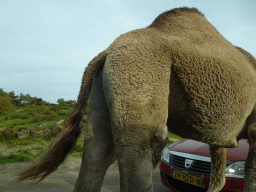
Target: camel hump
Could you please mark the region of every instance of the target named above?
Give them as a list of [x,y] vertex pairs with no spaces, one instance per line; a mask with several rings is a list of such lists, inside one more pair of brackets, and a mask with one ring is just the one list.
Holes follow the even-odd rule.
[[153,27],[158,27],[158,26],[163,24],[163,22],[169,22],[170,20],[170,18],[183,15],[188,14],[195,14],[193,13],[203,16],[205,15],[201,13],[198,9],[194,8],[183,7],[181,8],[177,8],[164,12],[157,17],[156,18],[152,23],[150,26]]

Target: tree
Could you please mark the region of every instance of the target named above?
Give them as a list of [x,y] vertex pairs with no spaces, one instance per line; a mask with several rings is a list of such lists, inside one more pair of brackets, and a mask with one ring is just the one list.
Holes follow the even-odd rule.
[[43,105],[45,102],[41,99],[43,98],[37,98],[36,96],[36,105]]
[[6,95],[1,96],[3,95],[0,95],[0,114],[7,112],[9,112],[13,110],[13,104],[12,106],[11,100],[8,94],[4,94]]
[[65,102],[67,106],[68,105],[71,106],[76,104],[76,101],[74,100],[70,100]]
[[21,93],[20,92],[19,100],[21,104],[25,104],[29,103],[29,101],[26,97],[26,95],[25,95]]
[[58,99],[57,102],[59,105],[64,106],[65,105],[65,101],[62,97],[61,99]]
[[19,99],[21,103],[26,105],[27,104],[32,104],[36,103],[36,99],[38,99],[36,97],[32,97],[28,94],[24,95],[25,94],[20,93]]
[[0,96],[3,96],[7,93],[3,91],[3,88],[0,88]]
[[16,105],[17,106],[21,105],[20,104],[20,102],[18,98],[20,97],[17,95],[15,95],[14,91],[12,91],[8,93],[9,96],[11,100],[12,104]]

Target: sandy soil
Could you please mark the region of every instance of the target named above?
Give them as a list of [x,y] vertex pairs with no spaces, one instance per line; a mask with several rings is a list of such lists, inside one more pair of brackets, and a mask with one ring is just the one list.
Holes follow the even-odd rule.
[[[0,152],[1,152],[3,156],[7,156],[18,151],[19,150],[29,149],[30,153],[34,154],[32,155],[40,154],[47,149],[48,146],[50,146],[51,141],[44,141],[42,142],[36,142],[31,145],[27,145],[14,147],[7,147],[7,145],[0,145]],[[79,171],[81,165],[82,157],[76,157],[77,153],[76,154],[72,154],[67,157],[64,163],[62,163],[58,169],[58,170],[63,171]],[[0,164],[0,173],[5,172],[5,173],[25,168],[26,167],[32,163],[33,162],[19,162],[17,163]],[[117,162],[116,160],[110,167],[109,170],[112,171],[118,171],[118,167]],[[39,147],[43,147],[43,149],[36,149]]]
[[[17,152],[18,150],[29,149],[30,152],[35,155],[35,154],[39,154],[43,151],[49,146],[50,146],[51,141],[45,141],[41,142],[36,142],[31,145],[27,145],[14,147],[7,147],[7,145],[0,145],[0,152],[1,152],[3,156],[7,156],[13,152]],[[81,165],[82,157],[76,157],[76,156],[72,154],[67,157],[67,158],[64,163],[60,165],[61,166],[57,169],[60,171],[79,171]],[[32,163],[30,162],[20,162],[18,163],[17,163],[0,164],[0,173],[5,173],[14,171],[22,169],[26,167]],[[118,165],[116,160],[109,168],[108,171],[118,171]],[[45,149],[36,149],[39,147],[43,147]],[[175,139],[171,139],[176,141],[178,141]]]
[[[81,164],[81,162],[82,158],[72,157],[68,157],[64,163],[59,166],[58,171],[75,171],[79,172]],[[18,163],[12,163],[4,164],[0,164],[0,173],[6,173],[14,171],[17,171],[21,169],[25,168],[31,164],[28,162],[20,162]],[[108,171],[118,171],[118,165],[116,160],[109,168]]]

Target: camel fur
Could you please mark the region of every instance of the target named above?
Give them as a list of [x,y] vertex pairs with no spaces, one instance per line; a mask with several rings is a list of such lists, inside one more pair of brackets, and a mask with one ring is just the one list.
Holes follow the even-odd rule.
[[182,137],[209,143],[212,162],[211,178],[208,192],[220,191],[225,184],[226,153],[228,148],[237,147],[239,139],[244,138],[249,139],[250,149],[246,162],[245,181],[245,191],[256,191],[254,178],[256,173],[256,120],[255,116],[256,90],[256,60],[251,54],[233,45],[221,35],[197,9],[184,7],[174,9],[161,14],[148,27],[132,31],[121,35],[105,50],[96,56],[89,64],[84,73],[77,103],[68,120],[68,127],[49,148],[38,161],[18,174],[17,181],[28,179],[43,179],[57,169],[74,147],[81,130],[81,122],[85,109],[88,103],[88,116],[84,141],[84,149],[81,167],[74,191],[79,192],[100,192],[105,175],[109,166],[117,159],[120,173],[120,188],[122,192],[139,191],[148,192],[153,191],[152,180],[152,171],[159,162],[162,150],[167,143],[167,136],[169,131]]

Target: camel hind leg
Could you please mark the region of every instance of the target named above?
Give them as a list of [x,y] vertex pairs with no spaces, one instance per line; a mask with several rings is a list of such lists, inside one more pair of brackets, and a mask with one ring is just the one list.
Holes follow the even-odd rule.
[[246,159],[245,168],[245,192],[249,192],[256,191],[256,123],[252,124],[248,127],[248,133],[249,139],[248,137],[250,147],[249,148],[249,152]]
[[[126,136],[120,137],[117,130],[114,130],[114,138],[116,146],[116,151],[119,168],[120,174],[120,191],[125,192],[131,192],[129,191],[138,192],[142,191],[145,192],[153,192],[152,172],[156,166],[160,159],[160,155],[166,143],[167,139],[167,130],[164,125],[163,127],[158,126],[159,132],[163,132],[161,140],[157,139],[157,135],[149,136],[151,127],[143,125],[134,125],[136,126],[121,127],[122,131],[124,131]],[[128,131],[126,133],[125,129]]]
[[[120,192],[153,192],[152,175],[152,171],[156,166],[160,159],[162,150],[165,146],[167,142],[168,133],[166,124],[167,122],[168,105],[164,103],[169,98],[159,101],[157,97],[151,104],[153,106],[145,106],[139,102],[135,102],[131,99],[126,99],[124,96],[117,99],[110,99],[106,102],[110,105],[111,127],[116,148],[116,152],[120,175]],[[120,108],[118,105],[118,99],[121,99],[125,106]],[[128,107],[131,109],[124,109]],[[104,88],[104,94],[106,92]]]
[[160,155],[166,141],[168,135],[167,126],[169,94],[170,90],[169,82],[170,82],[171,69],[170,65],[171,61],[167,61],[165,56],[161,57],[161,61],[157,58],[151,57],[144,61],[141,57],[133,57],[137,51],[140,54],[140,47],[129,47],[124,46],[107,56],[103,70],[103,87],[111,118],[111,128],[115,145],[120,175],[120,192],[153,192],[152,177],[152,171],[160,159]]
[[84,149],[83,153],[81,166],[78,178],[75,185],[74,192],[100,192],[103,183],[104,177],[108,168],[116,159],[115,150],[115,146],[113,140],[110,123],[109,114],[102,87],[101,71],[97,76],[92,88],[88,106],[89,107],[84,140]]

